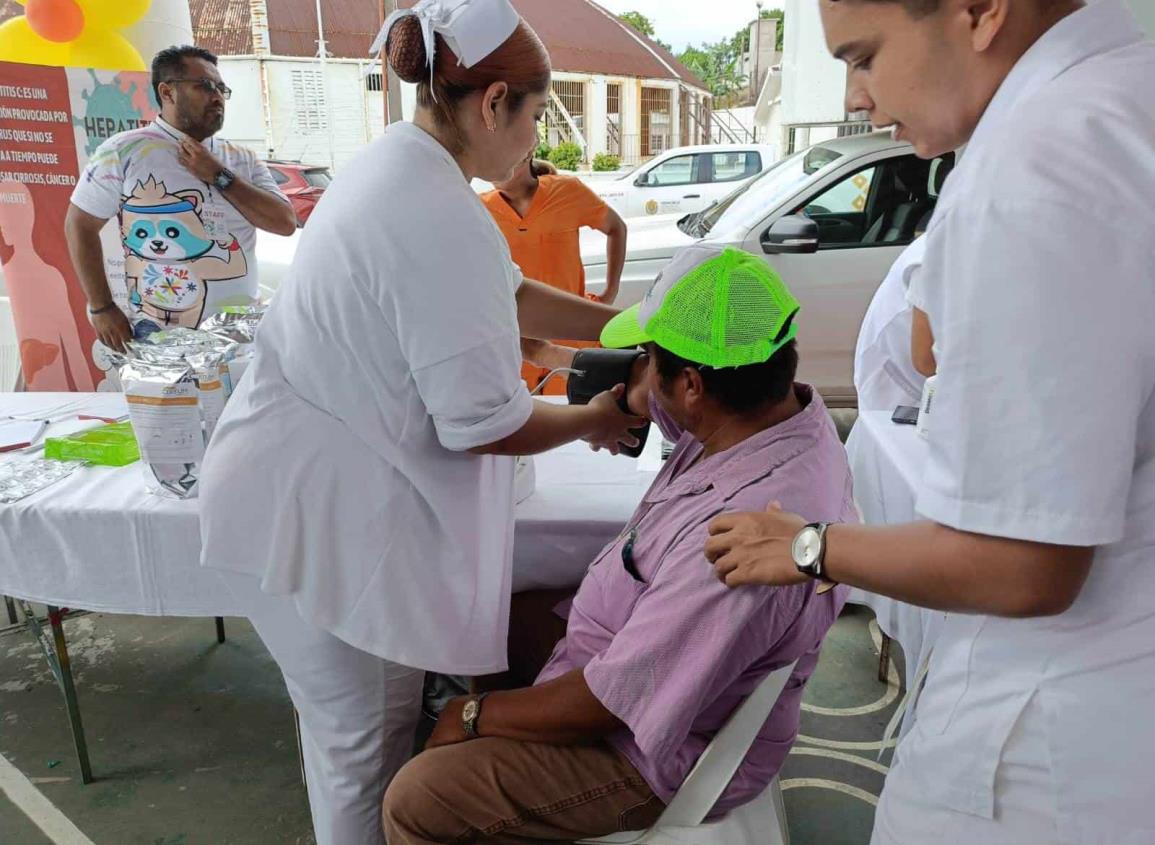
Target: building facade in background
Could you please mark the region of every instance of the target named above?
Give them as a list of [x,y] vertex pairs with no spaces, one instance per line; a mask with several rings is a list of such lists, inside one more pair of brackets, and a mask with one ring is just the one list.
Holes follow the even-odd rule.
[[[762,83],[756,104],[754,122],[766,133],[761,136],[771,143],[777,143],[784,155],[834,137],[869,131],[870,126],[864,116],[848,114],[845,107],[846,69],[843,63],[831,57],[827,48],[818,6],[813,0],[783,0],[786,22],[780,69],[773,71]],[[1126,0],[1149,37],[1155,37],[1155,0]]]
[[752,20],[749,26],[748,47],[741,59],[740,71],[747,81],[747,85],[742,105],[753,106],[771,71],[780,65],[783,56],[777,48],[778,28],[782,21],[774,18]]
[[[265,157],[338,167],[384,130],[385,114],[381,65],[366,54],[383,13],[372,0],[321,0],[321,27],[327,52],[324,62],[320,58],[316,0],[189,0],[197,43],[220,55],[222,74],[234,91],[221,136],[256,149]],[[679,145],[710,142],[711,98],[705,87],[668,52],[589,0],[512,0],[549,49],[555,72],[545,130],[550,146],[569,140],[582,147],[587,164],[597,153],[612,153],[625,164],[637,163]],[[411,116],[415,98],[412,86],[403,86],[403,115]]]
[[782,149],[779,127],[772,121],[759,118],[757,108],[763,89],[780,79],[782,54],[777,48],[778,28],[782,21],[772,18],[759,18],[750,22],[747,31],[747,49],[739,58],[738,71],[745,81],[745,86],[738,94],[735,105],[727,109],[714,109],[711,122],[711,138],[713,143],[730,143],[734,144],[763,143]]
[[754,122],[762,128],[768,141],[776,143],[784,155],[834,137],[870,131],[870,125],[865,116],[848,114],[845,107],[846,71],[844,64],[831,56],[827,48],[818,7],[812,0],[784,0],[785,24],[781,61],[763,78],[754,109]]

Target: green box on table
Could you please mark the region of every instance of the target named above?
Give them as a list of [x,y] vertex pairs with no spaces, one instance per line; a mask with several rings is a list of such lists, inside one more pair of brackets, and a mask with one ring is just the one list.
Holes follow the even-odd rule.
[[46,439],[44,457],[50,459],[68,461],[77,460],[86,461],[92,464],[110,466],[124,466],[140,459],[140,450],[130,422],[120,422],[59,437]]

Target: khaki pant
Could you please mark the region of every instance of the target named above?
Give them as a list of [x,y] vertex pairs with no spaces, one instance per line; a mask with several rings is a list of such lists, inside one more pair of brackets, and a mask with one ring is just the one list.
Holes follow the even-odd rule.
[[629,762],[609,745],[562,746],[483,737],[469,742],[436,748],[418,755],[399,772],[386,793],[383,809],[384,832],[389,845],[451,845],[477,843],[512,845],[575,840],[619,831],[644,829],[657,820],[664,807]]
[[[423,752],[407,764],[394,779],[385,796],[382,817],[388,845],[464,845],[470,843],[513,845],[577,840],[620,831],[644,829],[654,823],[665,808],[629,761],[605,742],[575,747],[487,737]],[[531,683],[564,631],[564,625],[550,610],[565,594],[552,591],[516,595],[511,610],[510,673],[478,680],[482,690]]]

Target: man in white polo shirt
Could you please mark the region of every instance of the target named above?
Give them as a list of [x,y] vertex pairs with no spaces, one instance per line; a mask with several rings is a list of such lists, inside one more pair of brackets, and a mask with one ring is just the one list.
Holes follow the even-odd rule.
[[[101,342],[120,351],[128,340],[171,326],[194,327],[225,305],[253,303],[258,293],[255,248],[257,228],[283,235],[293,234],[297,222],[292,208],[276,186],[266,166],[250,150],[213,137],[223,126],[225,105],[232,91],[221,81],[215,55],[199,47],[172,47],[158,53],[152,64],[152,83],[162,114],[150,125],[115,135],[97,148],[74,190],[65,225],[70,254],[89,303],[90,318]],[[131,315],[126,315],[115,302],[107,280],[99,232],[113,215],[119,218]]]
[[916,509],[927,521],[893,526],[813,525],[783,511],[725,516],[716,520],[706,553],[727,584],[786,584],[807,576],[826,578],[950,613],[938,638],[913,728],[900,745],[875,817],[874,845],[1148,845],[1155,842],[1155,727],[1148,716],[1155,698],[1155,283],[1155,44],[1145,38],[1122,0],[819,0],[829,47],[848,64],[847,108],[869,110],[875,125],[890,125],[925,158],[970,143],[946,186],[930,225],[915,305],[927,313],[935,341],[938,378],[927,465]]

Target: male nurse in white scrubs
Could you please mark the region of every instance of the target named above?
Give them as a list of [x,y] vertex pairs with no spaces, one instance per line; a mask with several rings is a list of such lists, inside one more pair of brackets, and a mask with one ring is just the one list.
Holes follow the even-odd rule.
[[925,239],[919,235],[899,256],[874,295],[861,326],[856,346],[854,364],[854,379],[859,411],[879,410],[892,411],[899,405],[916,406],[920,403],[925,376],[916,368],[911,353],[912,323],[912,308],[907,300],[907,293],[913,276],[920,270],[925,251]]
[[920,289],[938,353],[935,423],[917,508],[925,521],[895,526],[811,525],[784,511],[721,516],[714,524],[706,555],[727,584],[786,584],[809,578],[837,581],[950,613],[937,643],[912,730],[902,742],[877,810],[874,845],[1147,845],[1155,842],[1155,726],[1149,716],[1155,697],[1155,283],[1155,49],[1120,0],[820,0],[828,47],[848,65],[848,110],[865,110],[928,158],[970,142],[945,189],[927,233]]

